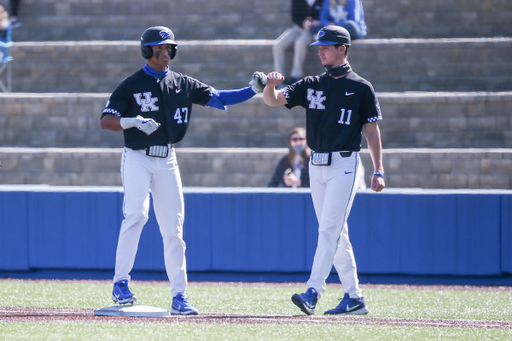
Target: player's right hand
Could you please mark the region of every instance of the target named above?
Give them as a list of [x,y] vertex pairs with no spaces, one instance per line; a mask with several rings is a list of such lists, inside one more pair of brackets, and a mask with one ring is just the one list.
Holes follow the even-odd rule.
[[160,123],[158,123],[154,120],[149,118],[145,118],[140,115],[136,117],[137,121],[138,119],[137,128],[142,131],[148,135],[152,134],[153,132],[157,130],[160,125]]
[[275,87],[283,82],[285,78],[284,77],[281,73],[275,71],[270,73],[267,76],[267,85]]
[[378,192],[382,191],[385,187],[385,182],[384,178],[381,177],[376,175],[373,175],[371,181],[371,190]]

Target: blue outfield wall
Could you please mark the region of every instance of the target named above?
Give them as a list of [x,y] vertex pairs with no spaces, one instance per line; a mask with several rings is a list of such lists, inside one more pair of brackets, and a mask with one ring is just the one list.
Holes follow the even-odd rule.
[[[349,221],[349,232],[362,282],[459,283],[473,283],[512,285],[512,191],[497,191],[386,189],[380,194],[362,190],[356,195]],[[187,260],[190,279],[235,280],[306,280],[312,263],[317,240],[317,222],[309,191],[305,189],[227,188],[185,188],[185,215],[184,238],[187,244]],[[122,218],[123,193],[121,187],[0,186],[0,275],[14,277],[35,277],[112,278],[118,234]],[[153,211],[141,237],[134,272],[144,279],[165,279],[162,241]],[[337,281],[334,274],[329,278]]]

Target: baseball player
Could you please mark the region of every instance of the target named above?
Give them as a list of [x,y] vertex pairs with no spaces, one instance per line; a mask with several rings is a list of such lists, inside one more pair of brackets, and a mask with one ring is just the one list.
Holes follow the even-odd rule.
[[284,105],[288,108],[302,105],[306,110],[307,142],[312,151],[309,168],[311,194],[319,226],[319,233],[316,251],[306,293],[292,295],[292,302],[308,315],[314,314],[317,302],[326,288],[326,279],[334,265],[346,293],[336,308],[326,311],[325,314],[367,314],[368,312],[358,281],[355,258],[349,238],[347,220],[356,191],[356,176],[359,165],[358,154],[360,150],[361,134],[364,129],[375,171],[371,181],[371,189],[378,192],[385,187],[380,131],[377,122],[382,119],[379,104],[372,86],[369,82],[352,71],[347,59],[347,50],[352,42],[347,30],[339,26],[330,25],[321,29],[312,45],[318,46],[318,54],[326,72],[317,76],[308,76],[279,91],[274,88],[284,80],[283,76],[277,72],[273,72],[268,75],[268,82],[263,92],[265,103],[271,106]]
[[102,114],[100,123],[102,129],[124,132],[124,150],[122,155],[121,172],[124,190],[123,219],[118,241],[112,298],[114,302],[121,304],[134,303],[137,297],[129,290],[130,273],[133,267],[141,232],[148,219],[148,215],[151,191],[155,213],[163,239],[165,267],[171,285],[172,303],[171,314],[195,315],[199,312],[186,298],[187,279],[185,253],[185,243],[183,239],[184,201],[180,174],[173,144],[183,139],[191,119],[192,104],[206,105],[225,110],[227,105],[240,103],[251,98],[263,89],[266,77],[262,72],[255,72],[250,86],[241,89],[217,90],[193,78],[170,70],[167,63],[176,56],[178,45],[175,41],[173,32],[168,27],[156,26],[145,30],[141,37],[141,54],[148,62],[143,68],[124,80],[113,92]]

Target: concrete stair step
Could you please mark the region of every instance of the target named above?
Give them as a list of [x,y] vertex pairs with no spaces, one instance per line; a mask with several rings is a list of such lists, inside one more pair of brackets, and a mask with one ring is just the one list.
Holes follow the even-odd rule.
[[[384,149],[383,154],[384,166],[386,170],[386,182],[388,188],[431,188],[452,189],[457,188],[480,189],[512,189],[512,148],[494,149],[468,149]],[[17,148],[0,148],[0,158],[2,165],[0,176],[0,184],[44,184],[62,186],[121,186],[121,180],[119,171],[122,148]],[[286,148],[176,148],[183,185],[189,187],[266,187],[277,161],[286,153]],[[373,169],[368,151],[362,150],[361,157],[365,170],[365,178],[368,186]]]
[[211,1],[197,0],[178,1],[152,0],[46,0],[42,2],[37,0],[23,0],[20,9],[20,18],[23,22],[23,26],[15,31],[13,39],[17,41],[45,41],[118,40],[136,40],[147,27],[158,25],[164,25],[171,28],[179,40],[188,39],[251,39],[255,37],[277,38],[291,23],[289,11],[290,5],[287,1],[279,3],[268,1],[255,2],[234,0],[215,0]]
[[[512,146],[512,92],[400,92],[396,93],[377,93],[385,119],[379,123],[384,148],[506,148]],[[123,133],[99,129],[99,119],[110,94],[104,93],[12,93],[0,95],[0,139],[2,146],[33,147],[104,147],[117,148],[123,146]],[[192,118],[187,135],[177,146],[182,147],[245,147],[278,148],[286,146],[288,132],[295,126],[305,126],[304,110],[298,107],[288,110],[284,106],[272,107],[265,105],[261,93],[247,102],[231,106],[225,111],[197,105],[193,107]]]
[[[20,9],[20,17],[24,25],[13,33],[15,41],[84,40],[130,40],[137,39],[145,28],[159,23],[171,27],[179,40],[198,39],[275,39],[287,28],[292,25],[289,11],[291,1],[257,1],[217,0],[208,1],[200,0],[175,1],[157,0],[23,0]],[[510,0],[480,0],[452,1],[440,0],[422,1],[400,0],[362,0],[368,31],[368,38],[417,38],[510,36],[512,29],[512,6]]]
[[[372,82],[377,92],[426,91],[512,91],[512,64],[509,59],[512,54],[512,38],[461,38],[457,39],[371,39],[355,41],[349,53],[349,61],[355,71]],[[16,42],[10,50],[14,59],[12,63],[12,92],[112,92],[123,79],[141,68],[146,63],[140,54],[139,41],[30,42]],[[257,70],[265,72],[273,71],[272,40],[198,40],[194,41],[181,41],[177,57],[170,64],[172,69],[196,78],[219,89],[241,87],[247,85],[253,72]],[[305,71],[309,76],[322,73],[323,69],[316,54],[316,49],[312,47],[305,64]],[[290,51],[288,57],[290,66],[292,56]]]

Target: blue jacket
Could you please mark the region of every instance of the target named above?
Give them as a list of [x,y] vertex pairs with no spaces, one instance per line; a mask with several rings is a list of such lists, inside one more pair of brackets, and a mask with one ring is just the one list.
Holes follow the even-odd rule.
[[364,12],[361,0],[347,0],[347,4],[344,6],[339,5],[334,8],[331,8],[331,0],[324,0],[319,16],[319,19],[324,27],[332,23],[350,30],[347,26],[355,25],[358,32],[359,37],[353,37],[356,38],[364,38],[367,34],[367,27],[364,20]]

